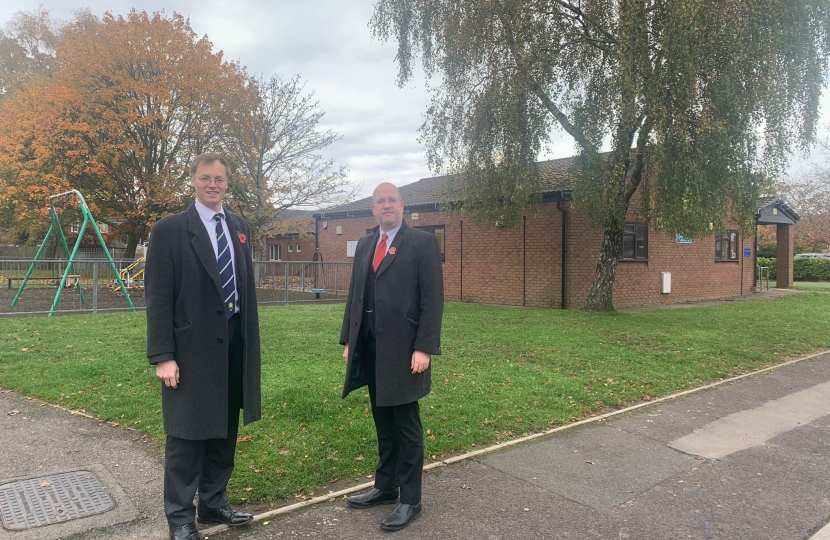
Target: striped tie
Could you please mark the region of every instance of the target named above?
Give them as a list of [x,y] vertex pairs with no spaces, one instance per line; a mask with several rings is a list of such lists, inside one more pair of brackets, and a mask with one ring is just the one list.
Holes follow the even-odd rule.
[[224,232],[222,225],[223,214],[217,213],[214,217],[216,224],[215,232],[217,240],[218,254],[218,262],[220,278],[224,300],[226,319],[230,319],[233,315],[235,311],[234,301],[235,299],[235,282],[231,254],[228,239]]

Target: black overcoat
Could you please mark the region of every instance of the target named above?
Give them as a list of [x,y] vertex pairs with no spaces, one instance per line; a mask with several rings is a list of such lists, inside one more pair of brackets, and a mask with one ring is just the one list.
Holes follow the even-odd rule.
[[[412,351],[417,350],[436,355],[441,355],[440,340],[443,309],[443,276],[440,250],[436,235],[410,227],[403,222],[375,276],[376,342],[376,402],[378,406],[394,406],[413,402],[429,394],[431,386],[431,367],[419,374],[411,374]],[[366,280],[379,236],[379,231],[377,226],[372,233],[360,239],[356,248],[350,287],[341,332],[340,343],[350,345],[343,394],[344,399],[351,391],[368,384],[357,343],[363,317],[363,303]]]
[[[227,437],[228,412],[228,325],[224,311],[217,260],[208,233],[195,207],[193,203],[185,212],[163,218],[153,226],[146,258],[145,281],[147,327],[147,355],[152,364],[169,357],[175,359],[180,369],[180,382],[178,388],[166,388],[162,382],[162,407],[165,433],[181,439],[200,440]],[[243,338],[243,424],[258,420],[261,414],[260,359],[260,340],[249,225],[243,218],[224,210],[235,255],[236,273]]]

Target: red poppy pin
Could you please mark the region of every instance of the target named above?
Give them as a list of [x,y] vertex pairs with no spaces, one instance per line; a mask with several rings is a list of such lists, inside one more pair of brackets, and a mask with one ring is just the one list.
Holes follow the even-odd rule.
[[243,233],[238,233],[238,238],[240,242],[240,243],[245,244],[247,239],[247,236]]
[[391,247],[390,249],[389,247],[388,253],[392,255],[395,255],[396,251],[396,249],[395,247]]

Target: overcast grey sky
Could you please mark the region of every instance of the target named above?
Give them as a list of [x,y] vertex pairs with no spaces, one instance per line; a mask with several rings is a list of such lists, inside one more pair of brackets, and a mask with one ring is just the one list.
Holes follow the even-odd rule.
[[[404,89],[396,87],[395,44],[373,41],[367,25],[373,12],[374,0],[142,0],[137,3],[121,0],[17,0],[3,2],[0,8],[0,25],[4,26],[17,11],[37,9],[41,4],[57,19],[69,19],[73,10],[88,7],[99,17],[107,10],[124,16],[132,7],[140,10],[178,12],[190,18],[192,28],[199,35],[208,34],[216,51],[223,50],[227,59],[237,60],[252,73],[281,76],[286,79],[297,73],[307,82],[306,90],[313,90],[326,114],[322,123],[342,135],[342,139],[328,149],[326,154],[349,168],[350,182],[362,186],[360,194],[367,197],[378,183],[388,180],[401,186],[434,174],[427,168],[423,150],[416,140],[429,97],[422,77]],[[560,136],[544,158],[568,157],[574,153],[570,137]],[[794,156],[789,173],[794,174],[820,155],[814,151],[812,157]],[[824,92],[822,125],[830,125],[830,93]],[[822,138],[830,136],[822,126]]]

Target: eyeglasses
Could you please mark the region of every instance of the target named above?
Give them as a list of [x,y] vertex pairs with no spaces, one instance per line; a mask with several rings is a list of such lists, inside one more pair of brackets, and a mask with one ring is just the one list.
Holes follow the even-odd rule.
[[225,185],[228,181],[223,177],[219,176],[219,177],[212,178],[208,176],[200,176],[195,179],[200,183],[204,185],[208,185],[212,182],[219,186]]

